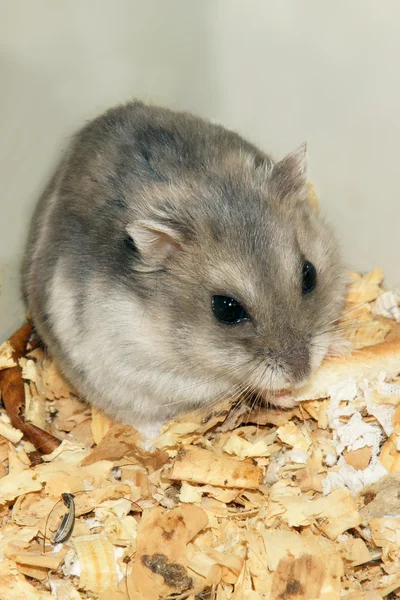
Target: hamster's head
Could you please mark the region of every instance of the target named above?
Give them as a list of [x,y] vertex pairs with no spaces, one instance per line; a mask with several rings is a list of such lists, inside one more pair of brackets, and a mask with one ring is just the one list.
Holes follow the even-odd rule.
[[344,290],[344,271],[338,246],[331,230],[313,210],[307,200],[305,145],[274,165],[269,161],[261,163],[245,152],[232,155],[194,180],[188,178],[171,185],[158,185],[148,190],[148,199],[142,218],[131,221],[126,227],[141,257],[135,268],[135,276],[146,307],[161,335],[168,339],[168,355],[164,364],[170,364],[195,386],[202,386],[204,403],[222,394],[255,394],[278,405],[285,404],[284,391],[302,385],[325,357],[333,342],[335,326],[343,304]]

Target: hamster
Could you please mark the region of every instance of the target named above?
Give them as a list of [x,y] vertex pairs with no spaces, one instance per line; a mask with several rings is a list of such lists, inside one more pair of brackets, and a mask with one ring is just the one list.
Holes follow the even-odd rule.
[[275,164],[269,156],[234,132],[186,113],[167,110],[135,101],[112,109],[85,125],[74,137],[42,197],[33,218],[22,271],[22,288],[36,331],[68,381],[81,397],[118,421],[130,423],[145,436],[154,437],[164,421],[182,412],[210,405],[222,397],[253,396],[281,407],[290,404],[290,390],[305,383],[334,343],[334,326],[343,305],[345,272],[338,244],[329,226],[314,213],[307,200],[307,161],[305,144]]

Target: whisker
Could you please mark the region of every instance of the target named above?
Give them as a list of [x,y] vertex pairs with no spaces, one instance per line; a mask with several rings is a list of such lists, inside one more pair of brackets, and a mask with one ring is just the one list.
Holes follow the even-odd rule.
[[[238,393],[234,391],[237,389],[240,390],[240,393],[244,393],[242,391],[243,384],[239,383],[236,383],[219,395],[214,399],[207,403],[203,403],[198,407],[189,412],[196,412],[217,403],[223,399],[231,396],[232,393]],[[179,400],[159,405],[159,408],[162,408],[179,404],[187,402],[186,398]],[[248,377],[261,365],[261,360],[260,363],[256,363],[251,369],[244,373],[244,376]]]
[[341,334],[348,332],[356,331],[362,327],[367,326],[378,321],[372,317],[371,318],[360,320],[359,322],[355,322],[350,326],[341,326],[339,323],[337,326],[322,330],[315,334],[315,337],[319,337],[323,335],[330,334],[334,333]]
[[[339,318],[342,318],[348,314],[350,314],[356,310],[375,301],[384,294],[388,291],[394,291],[400,286],[400,282],[399,282],[394,286],[393,286],[388,290],[382,290],[382,291],[377,297],[372,300],[365,301],[357,304],[353,307],[342,314]],[[327,323],[326,325],[328,325],[338,320],[339,319],[333,319],[333,320]]]

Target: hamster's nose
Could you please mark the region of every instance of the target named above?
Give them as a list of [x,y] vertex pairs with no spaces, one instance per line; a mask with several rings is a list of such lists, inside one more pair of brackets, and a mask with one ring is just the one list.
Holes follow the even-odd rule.
[[310,353],[307,347],[302,344],[297,345],[293,345],[286,350],[285,354],[282,358],[286,364],[289,370],[289,375],[293,385],[308,378],[311,372],[311,368]]

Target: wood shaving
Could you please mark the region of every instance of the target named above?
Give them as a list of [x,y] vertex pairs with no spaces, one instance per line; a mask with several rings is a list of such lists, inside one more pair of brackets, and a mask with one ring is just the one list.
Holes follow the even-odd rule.
[[92,536],[84,536],[74,539],[73,546],[76,553],[80,571],[79,588],[85,591],[92,592],[99,594],[111,586],[117,585],[118,581],[117,563],[116,563],[113,544],[107,539],[96,535]]
[[13,367],[17,364],[12,357],[13,353],[13,349],[10,342],[6,340],[0,347],[0,370]]
[[258,489],[262,479],[262,472],[260,468],[248,462],[242,461],[217,453],[194,446],[188,446],[183,449],[179,450],[171,468],[166,474],[169,479],[173,480],[214,485],[222,485],[225,487],[229,487],[249,489]]
[[349,283],[346,300],[347,304],[341,323],[342,335],[350,341],[355,349],[377,344],[384,341],[393,328],[393,323],[392,319],[398,322],[400,318],[400,310],[398,306],[398,296],[390,292],[385,292],[383,285],[383,273],[381,269],[375,269],[363,276],[353,272],[348,274]]
[[[0,347],[0,373],[14,372],[20,393],[25,390],[25,421],[50,435],[46,453],[41,458],[4,409],[0,411],[0,597],[9,600],[85,600],[91,598],[123,600],[199,599],[222,600],[340,600],[371,600],[400,597],[400,379],[387,380],[383,372],[376,381],[359,381],[351,377],[330,389],[328,398],[307,401],[288,411],[240,406],[225,398],[208,413],[197,411],[166,424],[152,451],[145,449],[138,433],[130,426],[114,423],[106,416],[82,402],[60,376],[55,365],[39,347],[23,352],[19,335],[18,365],[10,342]],[[382,270],[376,269],[366,275],[350,274],[346,310],[353,311],[342,317],[342,330],[357,348],[378,343],[397,333],[398,297],[384,291]],[[66,510],[60,495],[67,492],[74,495],[76,519],[70,540],[53,547],[51,540]]]

